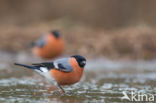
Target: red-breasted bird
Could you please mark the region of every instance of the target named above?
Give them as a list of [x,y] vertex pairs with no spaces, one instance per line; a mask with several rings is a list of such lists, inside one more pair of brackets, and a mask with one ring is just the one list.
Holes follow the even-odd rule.
[[84,69],[84,68],[86,64],[86,60],[83,56],[77,55],[75,55],[70,57],[58,59],[53,61],[54,62],[45,62],[41,63],[33,64],[31,66],[23,64],[15,63],[15,65],[23,66],[24,67],[34,70],[43,76],[49,81],[52,83],[54,83],[55,80],[55,84],[56,82],[58,86],[62,91],[63,92],[64,92],[63,87],[62,89],[61,85],[69,85],[79,82],[82,76]]
[[58,56],[63,52],[64,48],[64,44],[63,39],[58,31],[54,30],[56,31],[53,31],[49,32],[41,38],[35,42],[32,43],[33,49],[33,53],[38,56],[44,59],[52,59]]

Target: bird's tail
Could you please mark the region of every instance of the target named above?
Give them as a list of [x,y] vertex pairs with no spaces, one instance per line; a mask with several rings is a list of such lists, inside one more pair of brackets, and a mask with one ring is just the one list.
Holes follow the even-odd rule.
[[27,43],[26,46],[26,47],[31,48],[33,48],[35,46],[35,42],[29,42],[31,43]]
[[38,68],[34,66],[25,65],[25,64],[14,63],[14,65],[16,65],[28,68],[28,69],[37,70]]

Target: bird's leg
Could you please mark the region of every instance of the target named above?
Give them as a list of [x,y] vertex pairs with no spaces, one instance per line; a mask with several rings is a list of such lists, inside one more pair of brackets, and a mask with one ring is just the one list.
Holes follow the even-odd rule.
[[48,90],[47,92],[50,93],[52,91],[56,90],[56,87],[52,85]]
[[62,93],[65,93],[64,89],[58,84],[58,87],[61,89]]

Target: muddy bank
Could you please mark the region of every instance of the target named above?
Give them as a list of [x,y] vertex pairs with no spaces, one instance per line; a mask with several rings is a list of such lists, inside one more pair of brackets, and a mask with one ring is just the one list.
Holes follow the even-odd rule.
[[126,27],[113,30],[105,30],[103,29],[90,27],[82,24],[78,24],[68,21],[60,20],[56,20],[56,21],[40,23],[28,25],[1,25],[0,28],[0,50],[3,51],[18,53],[22,51],[29,52],[30,52],[30,48],[27,47],[27,44],[35,40],[42,35],[47,31],[53,30],[55,29],[60,30],[60,31],[63,36],[65,40],[66,47],[65,50],[64,55],[69,55],[76,54],[76,53],[90,57],[104,56],[113,59],[154,59],[156,56],[156,39],[155,41],[156,35],[155,36],[156,30],[153,30],[155,29],[144,25],[145,26]]

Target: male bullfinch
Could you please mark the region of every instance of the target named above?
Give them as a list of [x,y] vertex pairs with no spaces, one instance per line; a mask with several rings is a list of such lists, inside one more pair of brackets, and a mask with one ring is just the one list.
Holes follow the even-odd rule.
[[69,85],[79,82],[82,76],[84,68],[86,64],[86,60],[83,56],[77,55],[75,55],[70,57],[58,59],[53,61],[54,62],[45,62],[41,63],[33,64],[30,66],[22,64],[16,63],[14,64],[17,65],[21,66],[34,70],[43,76],[49,81],[52,83],[54,83],[55,80],[55,84],[56,82],[58,86],[62,91],[63,92],[64,92],[63,87],[62,89],[61,85]]
[[36,42],[32,43],[33,47],[33,53],[38,56],[44,59],[52,59],[58,56],[63,52],[64,48],[64,43],[62,38],[58,31],[55,30],[55,31],[48,32],[48,33],[38,40]]

